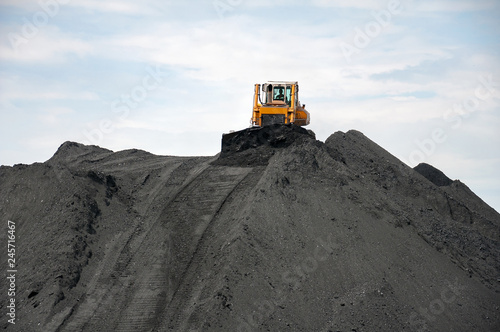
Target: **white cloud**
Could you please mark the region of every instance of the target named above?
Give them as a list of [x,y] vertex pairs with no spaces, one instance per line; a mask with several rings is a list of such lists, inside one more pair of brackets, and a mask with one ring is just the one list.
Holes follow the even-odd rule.
[[[228,20],[221,22],[208,23],[198,27],[185,27],[181,25],[165,24],[160,25],[150,33],[142,35],[134,35],[124,36],[105,42],[110,46],[101,50],[107,54],[118,57],[141,58],[146,62],[159,63],[185,69],[190,77],[203,80],[216,81],[228,79],[247,80],[253,76],[263,76],[267,73],[272,72],[285,73],[290,71],[290,67],[304,69],[312,65],[310,59],[317,54],[323,54],[327,57],[333,56],[334,43],[312,44],[313,48],[296,48],[294,58],[288,56],[288,47],[295,44],[307,43],[306,38],[293,36],[289,36],[275,41],[265,37],[267,32],[265,27],[259,27],[245,20],[239,23]],[[128,49],[129,53],[123,54],[122,49]]]
[[13,7],[25,10],[25,11],[32,12],[41,9],[40,5],[37,1],[29,0],[1,0],[0,2],[0,6]]
[[55,126],[60,125],[63,121],[63,117],[70,118],[66,116],[75,113],[75,111],[69,108],[65,107],[55,107],[42,111],[44,112],[37,117],[43,124],[51,126]]
[[86,91],[79,91],[75,90],[61,82],[56,82],[52,81],[48,78],[42,79],[36,79],[33,77],[23,77],[18,76],[12,77],[0,78],[0,99],[6,102],[11,103],[15,101],[33,101],[42,100],[45,102],[49,101],[64,100],[92,101],[99,100],[99,98],[94,92]]
[[22,62],[41,63],[57,63],[66,61],[68,55],[74,55],[81,57],[88,55],[92,52],[92,46],[88,43],[71,36],[63,34],[56,26],[48,26],[38,29],[36,34],[30,35],[25,34],[22,27],[17,26],[11,28],[8,36],[0,46],[0,61]]
[[92,11],[109,12],[125,14],[142,14],[145,12],[145,8],[147,8],[147,1],[140,2],[123,0],[117,1],[108,1],[86,0],[72,0],[70,3],[71,6],[80,7]]

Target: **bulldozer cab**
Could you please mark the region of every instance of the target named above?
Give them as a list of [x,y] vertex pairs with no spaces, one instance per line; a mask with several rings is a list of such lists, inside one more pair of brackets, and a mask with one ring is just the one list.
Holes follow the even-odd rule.
[[291,85],[283,85],[263,84],[262,90],[265,94],[264,105],[282,105],[286,104],[290,106],[291,104]]
[[301,126],[309,125],[309,114],[301,104],[298,99],[298,82],[276,81],[270,81],[261,85],[255,84],[255,94],[252,120],[252,125],[260,127],[275,124],[295,124]]

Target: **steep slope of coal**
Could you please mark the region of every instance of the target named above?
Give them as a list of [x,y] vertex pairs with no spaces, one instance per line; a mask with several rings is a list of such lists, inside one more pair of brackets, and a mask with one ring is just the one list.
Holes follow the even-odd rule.
[[[47,163],[0,168],[0,219],[16,221],[19,249],[17,308],[17,325],[1,322],[7,330],[40,331],[465,331],[497,331],[500,327],[499,242],[500,216],[459,181],[440,187],[401,162],[359,132],[335,133],[324,143],[315,140],[311,133],[292,129],[277,128],[266,133],[266,139],[243,149],[237,144],[220,156],[186,158],[157,156],[138,150],[116,152],[67,141]],[[2,280],[0,291],[6,292],[6,281]]]
[[375,185],[373,190],[382,194],[381,201],[399,219],[398,224],[412,224],[421,236],[438,250],[446,254],[472,276],[499,291],[498,275],[500,277],[500,254],[498,250],[498,240],[500,239],[499,214],[480,199],[465,185],[458,180],[447,186],[438,186],[405,165],[359,132],[351,131],[346,134],[337,132],[324,142],[333,156],[341,155],[342,161],[359,176]]

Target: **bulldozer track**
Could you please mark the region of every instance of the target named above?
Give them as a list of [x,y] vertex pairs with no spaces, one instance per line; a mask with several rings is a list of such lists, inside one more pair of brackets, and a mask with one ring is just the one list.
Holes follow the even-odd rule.
[[[141,212],[144,218],[137,218],[135,226],[126,231],[119,233],[107,244],[103,260],[96,270],[94,275],[88,285],[86,294],[80,299],[78,304],[72,308],[71,312],[59,325],[55,331],[99,331],[103,324],[120,311],[121,307],[111,308],[118,297],[124,301],[128,295],[124,290],[132,283],[132,279],[125,271],[129,266],[134,254],[145,240],[147,235],[152,232],[157,224],[158,212],[154,213],[157,197],[148,197]],[[183,184],[170,196],[172,200],[187,186],[199,176],[210,165],[206,163],[192,170],[180,170],[184,172],[189,172]],[[161,190],[165,191],[165,183],[173,171],[168,171],[161,175],[161,180],[155,184],[152,192],[161,199]],[[180,163],[173,172],[183,168]],[[154,219],[151,223],[146,219]],[[51,321],[50,326],[55,324]],[[142,224],[146,225],[144,230]]]
[[[193,262],[194,259],[202,244],[207,230],[210,226],[213,220],[221,208],[228,198],[234,191],[238,185],[240,183],[248,176],[248,172],[246,175],[237,182],[236,185],[225,189],[231,189],[227,194],[220,197],[223,200],[219,201],[216,196],[214,202],[217,206],[216,209],[212,209],[216,207],[214,205],[210,211],[214,212],[213,214],[209,215],[209,219],[205,226],[201,235],[197,240],[195,248],[190,257],[182,274],[180,278],[181,281],[185,279],[185,276]],[[173,298],[175,297],[179,288],[177,288],[172,297]]]
[[[135,292],[127,301],[128,305],[123,312],[115,331],[127,332],[132,331],[147,331],[156,327],[160,324],[161,314],[169,299],[173,297],[196,251],[197,245],[217,211],[237,184],[249,173],[250,169],[233,169],[221,167],[210,167],[202,172],[196,179],[183,188],[170,204],[166,206],[158,219],[159,223],[144,241],[144,246],[133,259],[130,265],[134,267],[140,265],[139,275],[138,282],[134,286]],[[180,272],[179,279],[169,280],[167,276],[173,268]],[[174,246],[180,243],[188,243],[188,247],[182,247],[181,252]],[[176,252],[176,258],[172,259]]]
[[[214,226],[214,222],[225,206],[225,203],[233,196],[240,196],[243,191],[251,191],[260,178],[263,170],[260,166],[252,169],[247,169],[246,174],[239,176],[237,181],[232,181],[232,184],[221,198],[213,207],[210,220],[206,225],[201,236],[196,239],[196,245],[190,255],[189,260],[186,264],[179,279],[179,283],[174,286],[175,290],[166,308],[166,312],[162,315],[166,318],[161,328],[157,331],[188,331],[189,329],[186,325],[189,317],[193,308],[188,305],[190,299],[195,298],[201,293],[201,289],[197,289],[196,281],[191,279],[198,275],[195,271],[205,256],[203,256],[210,241],[208,235]],[[184,313],[182,317],[168,315],[170,310],[175,310]]]
[[[211,222],[229,196],[242,180],[246,178],[252,169],[211,166],[207,164],[190,171],[190,175],[171,197],[164,208],[150,215],[155,199],[151,197],[144,214],[143,226],[139,226],[140,221],[136,222],[137,228],[116,235],[114,239],[108,243],[103,260],[88,285],[86,294],[61,325],[57,331],[99,331],[102,326],[109,326],[109,322],[115,322],[113,330],[122,332],[135,331],[152,331],[160,325],[162,313],[178,291],[184,277],[199,249],[199,244]],[[154,190],[159,194],[160,190]]]

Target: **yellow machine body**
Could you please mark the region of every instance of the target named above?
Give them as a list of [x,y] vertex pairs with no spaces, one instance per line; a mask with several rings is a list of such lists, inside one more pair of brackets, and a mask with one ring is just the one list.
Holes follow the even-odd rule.
[[270,81],[264,84],[255,84],[255,90],[253,111],[251,121],[252,125],[260,127],[275,124],[293,124],[301,126],[307,126],[310,122],[310,116],[309,112],[305,110],[305,105],[301,105],[298,96],[298,82],[278,81]]

